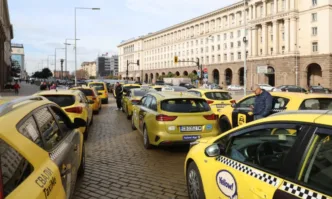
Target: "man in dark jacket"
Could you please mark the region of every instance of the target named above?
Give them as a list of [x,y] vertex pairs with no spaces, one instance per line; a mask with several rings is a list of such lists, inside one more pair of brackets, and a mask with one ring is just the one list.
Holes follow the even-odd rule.
[[123,94],[123,89],[122,85],[118,82],[117,81],[115,91],[116,97],[116,101],[118,110],[120,110],[122,107],[121,102]]
[[42,82],[41,86],[40,84],[40,89],[41,91],[48,90],[46,83],[47,82]]
[[273,99],[270,93],[264,90],[259,87],[257,87],[255,91],[255,94],[256,96],[253,108],[254,120],[260,119],[268,116],[270,113],[272,109],[272,103]]

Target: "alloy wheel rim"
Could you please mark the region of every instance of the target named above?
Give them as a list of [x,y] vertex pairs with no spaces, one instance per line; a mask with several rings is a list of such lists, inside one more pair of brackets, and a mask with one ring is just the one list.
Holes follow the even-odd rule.
[[196,172],[197,171],[191,170],[190,171],[188,177],[188,187],[190,195],[190,198],[193,199],[199,199],[199,190],[200,192],[199,183],[198,176]]

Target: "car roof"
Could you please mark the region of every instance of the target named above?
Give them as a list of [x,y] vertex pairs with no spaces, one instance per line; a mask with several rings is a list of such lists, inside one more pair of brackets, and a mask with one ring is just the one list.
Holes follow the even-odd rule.
[[196,91],[205,92],[203,93],[208,92],[223,92],[227,93],[229,92],[224,90],[218,89],[214,89],[200,88],[196,88],[194,89],[190,89],[187,91]]
[[[304,93],[285,92],[271,92],[269,93],[273,96],[277,96],[289,98],[299,98],[303,99],[320,98],[332,98],[332,95],[327,94],[311,93],[310,94]],[[251,95],[248,95],[244,98],[250,97],[255,95],[253,94],[249,94]]]
[[124,84],[123,86],[125,87],[126,86],[142,86],[138,84]]
[[160,92],[156,92],[148,93],[154,96],[158,99],[161,100],[165,99],[182,98],[193,98],[202,99],[202,98],[191,94],[186,92],[180,92],[166,91],[162,91]]
[[82,91],[76,90],[51,90],[47,91],[42,91],[35,94],[37,95],[76,95],[80,93]]

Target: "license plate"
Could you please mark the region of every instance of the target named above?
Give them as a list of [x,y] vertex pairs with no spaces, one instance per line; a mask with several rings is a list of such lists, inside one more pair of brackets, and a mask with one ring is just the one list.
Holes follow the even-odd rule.
[[180,129],[181,132],[198,132],[202,131],[202,126],[181,126]]
[[224,108],[226,106],[223,104],[217,104],[216,107],[219,108]]
[[183,136],[183,140],[195,140],[200,139],[200,136],[196,135],[189,135],[187,136]]

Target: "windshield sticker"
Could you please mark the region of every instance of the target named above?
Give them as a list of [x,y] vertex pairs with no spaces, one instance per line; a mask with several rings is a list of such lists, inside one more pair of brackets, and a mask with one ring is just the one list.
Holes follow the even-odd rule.
[[237,199],[237,184],[235,179],[233,175],[229,172],[225,170],[222,170],[218,172],[216,178],[217,184],[220,190],[223,194],[227,196],[231,199]]

